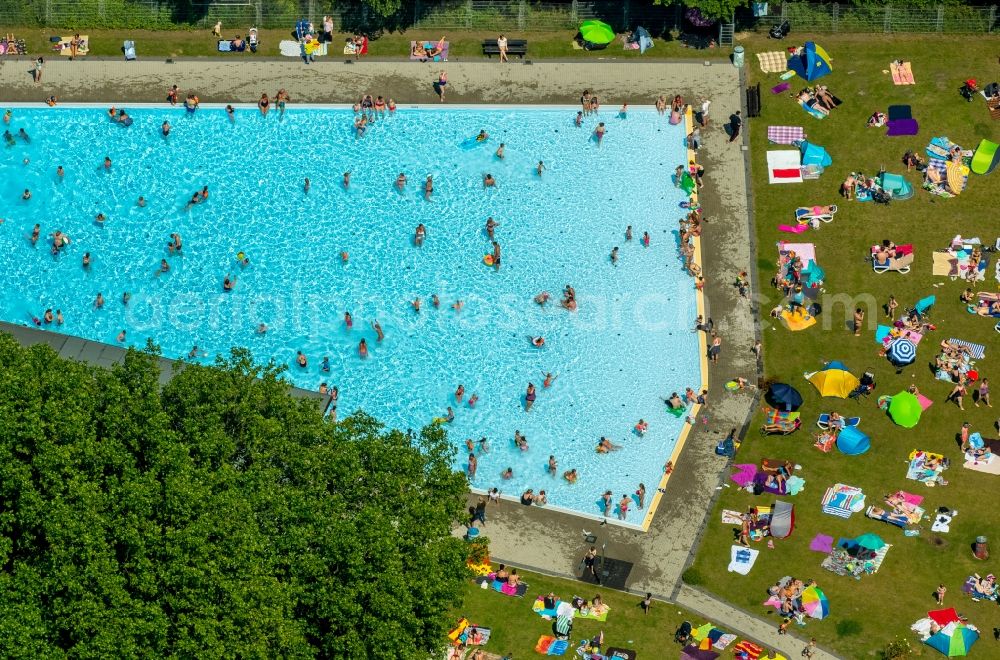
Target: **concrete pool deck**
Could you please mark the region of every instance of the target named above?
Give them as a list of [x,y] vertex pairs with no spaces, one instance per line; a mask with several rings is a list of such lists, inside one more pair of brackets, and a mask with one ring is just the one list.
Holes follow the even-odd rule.
[[[704,97],[712,101],[710,126],[703,131],[699,160],[705,167],[706,186],[700,195],[706,218],[701,244],[705,279],[705,309],[724,341],[719,363],[709,368],[709,404],[690,433],[647,533],[598,523],[571,515],[508,503],[489,507],[485,529],[495,559],[556,575],[574,577],[586,547],[583,530],[596,534],[598,547],[607,542],[607,556],[634,563],[626,588],[637,593],[651,592],[789,656],[797,656],[804,642],[791,635],[777,636],[775,620],[767,621],[731,606],[680,580],[707,525],[717,491],[723,486],[729,461],[714,455],[715,444],[733,428],[742,429],[756,403],[756,391],[727,393],[723,383],[740,376],[756,383],[758,367],[750,349],[757,334],[752,301],[740,298],[733,283],[741,269],[755,275],[755,249],[749,216],[746,154],[741,148],[743,140],[730,144],[723,128],[730,114],[742,106],[739,72],[727,63],[655,62],[568,62],[501,65],[495,62],[451,62],[440,64],[367,61],[348,65],[333,59],[306,66],[298,60],[243,62],[207,58],[196,60],[131,62],[96,60],[47,62],[41,85],[31,82],[31,61],[0,61],[0,101],[41,101],[54,94],[63,102],[163,102],[168,87],[173,84],[207,102],[255,102],[263,90],[272,95],[280,88],[287,89],[294,103],[351,103],[367,92],[391,97],[400,105],[438,102],[431,85],[440,70],[448,71],[447,102],[462,103],[576,103],[584,87],[600,96],[605,113],[615,113],[622,103],[649,104],[661,93],[669,98],[678,93],[694,105]],[[818,649],[816,658],[834,657]]]

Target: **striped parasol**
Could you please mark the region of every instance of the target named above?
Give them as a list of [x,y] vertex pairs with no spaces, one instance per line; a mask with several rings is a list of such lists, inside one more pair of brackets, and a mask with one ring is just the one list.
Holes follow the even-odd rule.
[[900,338],[892,342],[889,348],[887,355],[888,359],[896,366],[903,366],[908,365],[914,362],[916,358],[916,346],[910,339]]

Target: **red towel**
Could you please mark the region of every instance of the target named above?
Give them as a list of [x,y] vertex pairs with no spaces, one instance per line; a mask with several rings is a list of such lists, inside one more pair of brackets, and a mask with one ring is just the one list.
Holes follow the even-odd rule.
[[752,660],[757,660],[763,652],[763,648],[747,640],[741,640],[734,648],[734,654],[738,654],[742,652],[746,653]]
[[951,622],[956,622],[960,621],[956,611],[954,608],[949,608],[927,612],[929,617],[940,626],[944,626]]
[[797,178],[801,176],[801,172],[799,168],[777,168],[772,171],[774,178]]

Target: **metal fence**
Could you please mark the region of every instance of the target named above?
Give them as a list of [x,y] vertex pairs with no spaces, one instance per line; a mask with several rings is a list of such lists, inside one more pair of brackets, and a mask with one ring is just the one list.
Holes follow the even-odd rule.
[[770,6],[772,13],[742,21],[744,27],[755,29],[764,29],[788,19],[794,31],[829,33],[991,33],[997,26],[997,7],[943,6],[932,8],[914,8],[903,5],[892,5],[860,7],[835,3],[820,4],[801,2],[790,2]]
[[[683,2],[656,4],[651,0],[404,0],[399,14],[388,18],[374,16],[362,0],[0,0],[0,27],[172,29],[206,28],[221,20],[224,27],[291,28],[297,19],[306,18],[318,26],[325,14],[333,17],[337,30],[365,32],[410,30],[480,30],[514,32],[558,31],[575,29],[583,19],[600,18],[619,30],[642,25],[657,36],[691,30],[684,19]],[[767,29],[773,24],[789,19],[795,31],[832,32],[992,32],[997,26],[997,7],[946,6],[920,9],[898,5],[859,7],[834,3],[788,2],[776,4],[754,3],[764,15],[753,15],[749,9],[737,13],[738,29]]]

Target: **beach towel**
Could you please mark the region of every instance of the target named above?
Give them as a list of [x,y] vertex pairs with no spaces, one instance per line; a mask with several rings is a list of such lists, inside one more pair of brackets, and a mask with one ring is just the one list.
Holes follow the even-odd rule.
[[957,611],[953,608],[947,608],[928,612],[928,617],[940,626],[945,626],[953,622],[959,622],[960,620]]
[[279,51],[282,56],[291,57],[300,57],[302,54],[302,47],[299,42],[291,40],[283,40],[279,42]]
[[971,359],[976,360],[980,360],[985,358],[985,354],[986,346],[953,338],[949,338],[948,342],[953,345],[959,347],[965,347],[969,349]]
[[748,640],[742,640],[733,647],[734,655],[738,656],[739,654],[744,653],[752,660],[758,660],[763,653],[764,649],[756,644]]
[[844,518],[849,518],[852,514],[863,510],[865,505],[865,497],[860,488],[850,486],[842,484],[837,484],[827,489],[821,502],[822,512]]
[[723,509],[721,513],[721,522],[724,524],[731,524],[738,525],[742,523],[742,515],[740,512],[726,509]]
[[783,82],[771,88],[771,94],[779,94],[789,89],[791,85],[787,82]]
[[[71,47],[71,43],[73,36],[62,36],[60,40],[53,45],[53,50],[58,51],[60,55],[72,57]],[[78,55],[85,55],[89,53],[89,35],[85,35],[81,34],[78,40],[78,46],[77,51]]]
[[[413,48],[419,42],[415,41],[411,41],[410,55],[409,58],[412,61],[433,61],[437,62],[444,61],[448,61],[449,50],[450,42],[446,41],[444,42],[441,53],[440,53],[432,58],[428,57],[421,58],[413,55]],[[429,51],[435,49],[438,42],[424,41],[421,43],[424,48]]]
[[731,476],[731,480],[741,488],[745,488],[749,484],[753,483],[757,470],[756,464],[737,464],[732,467],[737,471]]
[[817,319],[800,308],[793,312],[786,310],[782,311],[781,318],[789,330],[795,332],[807,329],[817,323]]
[[550,655],[557,656],[565,654],[569,644],[567,640],[557,640],[554,636],[542,635],[536,644],[535,651],[543,655]]
[[803,127],[795,126],[769,126],[767,132],[769,143],[789,145],[804,139],[805,135]]
[[763,73],[781,73],[787,71],[787,59],[786,54],[782,51],[772,51],[763,53],[757,53],[760,68]]
[[904,62],[897,64],[897,62],[891,62],[890,67],[893,83],[896,85],[912,85],[916,83],[913,76],[910,62]]
[[494,579],[493,574],[477,578],[476,583],[480,585],[486,583],[495,591],[508,596],[517,597],[523,597],[526,593],[529,586],[525,583],[520,583],[515,587],[511,586],[505,581],[499,581]]
[[806,232],[809,228],[809,224],[800,224],[793,227],[793,226],[782,224],[778,226],[779,231],[782,231],[790,233],[799,234]]
[[943,458],[940,454],[936,454],[919,450],[914,450],[909,457],[910,462],[907,471],[906,478],[918,481],[922,483],[927,483],[936,481],[939,474],[944,470],[944,466],[940,462],[933,468],[925,466],[928,459],[934,459],[939,461]]
[[759,554],[758,550],[737,545],[731,545],[731,560],[728,566],[728,571],[737,573],[743,575],[747,575],[752,568]]
[[596,620],[597,621],[606,622],[610,608],[611,607],[605,606],[599,614],[597,614],[592,610],[587,610],[585,614],[583,609],[576,614],[576,618]]
[[[718,637],[719,638],[713,640],[712,647],[719,650],[724,650],[733,642],[738,638],[735,634],[722,632]],[[713,629],[712,633],[721,632],[717,629]]]
[[917,135],[919,131],[919,124],[917,120],[912,118],[906,118],[902,119],[890,120],[887,123],[887,136],[908,136]]
[[817,119],[825,119],[827,115],[821,111],[814,107],[810,107],[805,102],[799,101],[798,103],[802,109],[812,116]]
[[[492,629],[473,625],[469,625],[465,627],[457,638],[457,641],[472,646],[483,646],[487,644],[491,636]],[[475,636],[471,633],[475,629]]]
[[831,552],[833,548],[833,537],[828,535],[818,534],[810,541],[809,549],[813,551],[826,553],[827,554]]
[[535,613],[544,618],[555,618],[557,615],[557,610],[562,601],[557,599],[553,607],[547,610],[544,605],[544,596],[539,596],[533,603],[532,608]]
[[801,152],[797,150],[784,150],[780,151],[767,151],[766,156],[769,175],[769,184],[802,182],[801,165]]

